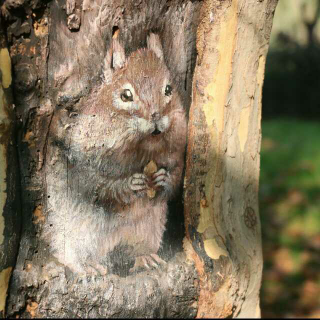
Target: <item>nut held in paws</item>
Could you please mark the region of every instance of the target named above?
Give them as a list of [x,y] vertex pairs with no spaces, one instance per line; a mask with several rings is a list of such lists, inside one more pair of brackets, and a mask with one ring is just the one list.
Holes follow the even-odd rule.
[[[144,170],[144,174],[148,177],[152,177],[153,174],[157,172],[157,167],[156,163],[152,160],[145,166]],[[156,190],[152,188],[149,188],[147,191],[147,195],[150,199],[154,198],[156,194]]]

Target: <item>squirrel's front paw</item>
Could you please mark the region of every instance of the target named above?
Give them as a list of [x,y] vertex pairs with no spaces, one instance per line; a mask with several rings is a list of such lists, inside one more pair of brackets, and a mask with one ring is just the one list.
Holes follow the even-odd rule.
[[142,192],[146,190],[148,186],[147,185],[147,178],[144,174],[138,173],[134,173],[129,179],[128,185],[129,185],[130,190],[138,193]]
[[168,172],[168,171],[163,168],[162,168],[155,173],[154,173],[152,177],[152,181],[153,185],[157,188],[162,187],[166,189],[170,188],[170,176]]

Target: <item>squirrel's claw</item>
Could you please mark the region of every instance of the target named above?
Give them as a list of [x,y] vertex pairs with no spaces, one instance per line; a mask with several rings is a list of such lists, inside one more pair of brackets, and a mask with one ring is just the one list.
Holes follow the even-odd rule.
[[147,178],[144,174],[136,173],[129,178],[129,188],[133,191],[142,191],[146,189],[147,189],[147,185],[146,180],[147,182]]
[[167,170],[166,170],[163,168],[159,169],[156,173],[154,173],[152,177],[154,181],[155,181],[162,176],[167,176],[168,174]]
[[100,275],[104,275],[108,274],[108,268],[98,263],[95,264],[91,264],[86,266],[84,272],[85,275],[91,275],[95,276]]
[[128,271],[131,273],[140,271],[142,269],[147,269],[156,268],[160,266],[161,265],[165,265],[166,263],[165,261],[160,258],[157,254],[149,254],[151,255],[140,256],[135,259],[135,263],[134,266]]
[[153,178],[153,182],[156,188],[160,186],[164,187],[168,186],[170,181],[170,177],[168,171],[162,168],[154,174],[152,178]]
[[166,265],[166,262],[162,259],[156,254],[150,254],[150,255],[158,264],[159,265]]

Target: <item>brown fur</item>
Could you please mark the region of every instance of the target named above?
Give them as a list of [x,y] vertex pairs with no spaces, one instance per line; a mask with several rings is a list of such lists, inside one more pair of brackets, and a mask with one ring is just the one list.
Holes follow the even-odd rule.
[[[106,256],[118,245],[128,245],[134,248],[131,254],[146,267],[150,267],[154,262],[162,261],[156,255],[161,243],[166,221],[167,202],[177,189],[181,180],[186,139],[186,125],[185,112],[177,92],[171,82],[169,72],[163,61],[159,36],[151,35],[149,49],[142,49],[135,52],[125,61],[117,60],[118,69],[111,71],[107,69],[106,74],[112,74],[111,82],[104,83],[87,97],[80,100],[73,111],[79,115],[71,119],[67,110],[57,111],[53,120],[52,131],[51,152],[58,160],[48,165],[47,176],[48,192],[54,195],[48,201],[49,213],[48,224],[52,225],[52,232],[46,235],[55,256],[62,262],[77,272],[88,272],[92,267],[101,271],[101,266],[106,267]],[[158,171],[150,179],[143,175],[143,169],[151,159],[157,164]],[[133,91],[134,102],[123,102],[120,98],[123,90],[128,87]],[[158,185],[155,199],[149,199],[146,193],[148,185]],[[171,95],[165,95],[165,87],[170,84],[173,89]],[[122,51],[122,47],[117,43],[112,47]],[[51,181],[59,181],[59,186],[53,185]],[[124,50],[116,58],[124,57]],[[159,135],[153,135],[156,130],[160,131]],[[112,56],[109,51],[108,58]]]

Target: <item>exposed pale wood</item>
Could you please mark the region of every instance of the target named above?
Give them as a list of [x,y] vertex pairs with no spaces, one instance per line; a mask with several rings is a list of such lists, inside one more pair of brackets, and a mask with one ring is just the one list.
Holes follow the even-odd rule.
[[266,1],[246,0],[220,1],[208,0],[203,3],[197,37],[198,58],[193,81],[193,101],[191,106],[189,122],[189,139],[187,157],[185,201],[186,227],[189,241],[194,245],[188,255],[195,261],[200,277],[200,293],[197,317],[260,317],[259,293],[262,271],[261,237],[258,204],[258,184],[259,186],[261,96],[265,63],[272,23],[272,17],[277,1],[271,0]]

